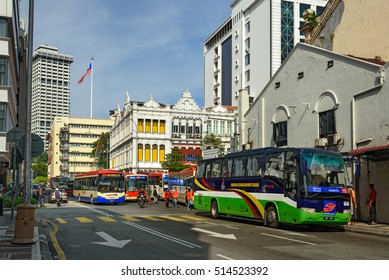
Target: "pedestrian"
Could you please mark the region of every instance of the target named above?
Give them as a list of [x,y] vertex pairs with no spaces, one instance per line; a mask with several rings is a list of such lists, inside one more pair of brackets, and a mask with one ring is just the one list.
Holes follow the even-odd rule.
[[172,193],[173,203],[173,208],[178,208],[177,202],[178,202],[179,193],[177,187],[174,187],[174,189]]
[[370,224],[373,225],[377,224],[376,217],[376,208],[377,192],[373,183],[370,183],[369,186],[370,191],[369,194],[368,199],[368,203],[370,218]]
[[159,196],[158,190],[156,186],[154,186],[153,194],[154,200],[154,204],[157,203]]
[[357,205],[356,200],[356,196],[355,191],[353,185],[354,184],[350,184],[349,192],[350,196],[350,219],[348,223],[348,225],[354,225],[354,221],[353,219],[356,212]]
[[186,192],[187,205],[187,209],[190,210],[191,210],[191,206],[193,203],[193,190],[192,192],[191,188],[188,188]]
[[44,207],[44,203],[45,191],[43,183],[42,183],[39,189],[38,194],[39,205],[42,209]]
[[172,198],[172,195],[169,189],[167,189],[164,194],[165,204],[166,208],[169,208],[169,203]]
[[151,203],[151,197],[152,191],[150,186],[148,186],[147,189],[147,202],[149,206]]

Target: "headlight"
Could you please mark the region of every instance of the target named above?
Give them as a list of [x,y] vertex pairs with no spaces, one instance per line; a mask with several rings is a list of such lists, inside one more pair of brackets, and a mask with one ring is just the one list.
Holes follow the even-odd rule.
[[350,209],[347,209],[343,210],[343,213],[346,214],[350,214],[350,212],[351,214]]
[[308,213],[312,214],[316,212],[314,208],[308,208],[302,207],[301,210]]

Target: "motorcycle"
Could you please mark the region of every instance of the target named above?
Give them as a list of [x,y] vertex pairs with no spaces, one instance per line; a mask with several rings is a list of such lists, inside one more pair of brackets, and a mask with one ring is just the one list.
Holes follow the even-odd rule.
[[144,208],[146,200],[146,198],[144,194],[142,193],[141,192],[138,196],[138,202],[140,207],[143,208]]

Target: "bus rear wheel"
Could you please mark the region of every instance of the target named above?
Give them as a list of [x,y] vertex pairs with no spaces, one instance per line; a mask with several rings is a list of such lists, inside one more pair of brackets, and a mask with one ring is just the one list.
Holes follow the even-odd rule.
[[213,200],[211,204],[211,216],[213,219],[217,219],[221,216],[220,215],[218,208],[217,201],[215,200]]
[[279,226],[279,222],[276,208],[273,206],[271,206],[267,209],[266,214],[266,223],[269,227],[273,228],[277,228]]

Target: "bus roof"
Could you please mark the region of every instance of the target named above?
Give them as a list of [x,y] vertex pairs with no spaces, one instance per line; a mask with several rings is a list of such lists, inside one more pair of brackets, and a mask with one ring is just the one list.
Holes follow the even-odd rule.
[[[265,152],[268,153],[283,151],[287,151],[304,152],[311,152],[328,154],[335,155],[340,155],[339,153],[334,151],[326,150],[320,148],[306,147],[283,147],[279,148],[275,147],[267,147],[265,148],[261,148],[245,150],[236,152],[230,153],[220,158],[226,158],[233,157],[241,155],[248,155]],[[214,160],[215,158],[211,159],[209,160]]]
[[107,174],[122,174],[124,173],[120,171],[105,169],[101,169],[103,170],[97,170],[83,173],[75,175],[75,178],[90,176],[93,176]]

